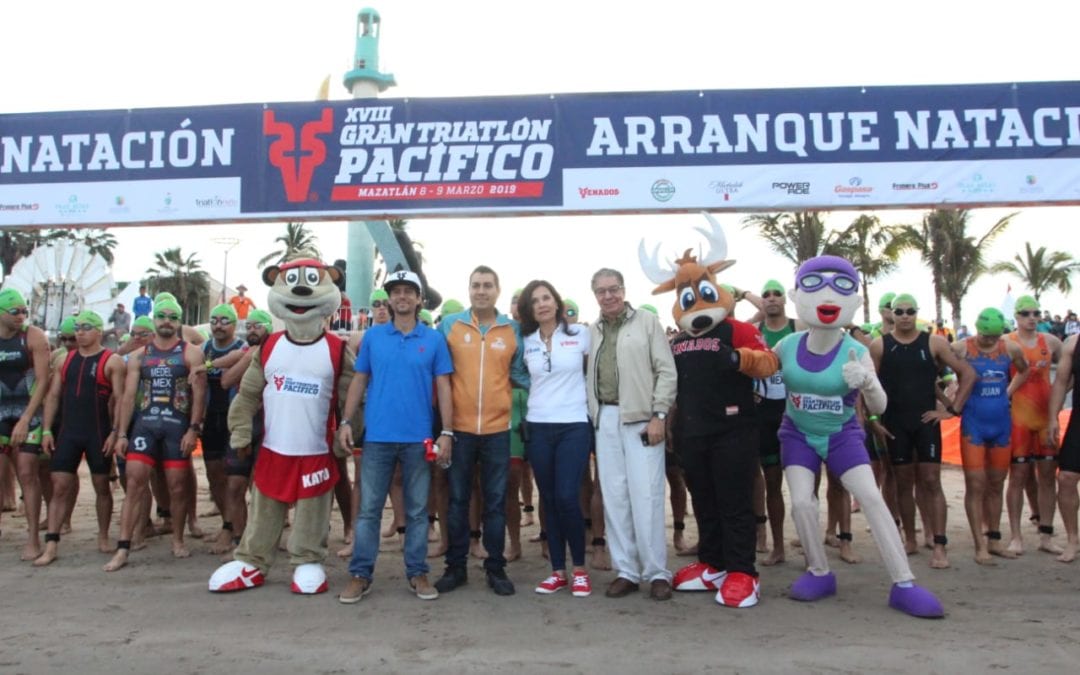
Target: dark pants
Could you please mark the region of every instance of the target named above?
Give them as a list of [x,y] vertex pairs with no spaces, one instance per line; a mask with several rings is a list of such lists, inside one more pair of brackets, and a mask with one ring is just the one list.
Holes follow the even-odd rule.
[[527,422],[529,433],[527,456],[533,471],[544,507],[551,565],[553,570],[566,570],[566,549],[569,545],[573,565],[583,567],[585,563],[585,524],[580,502],[580,488],[587,466],[593,431],[589,422],[571,423],[539,423]]
[[699,560],[719,570],[756,575],[755,565],[756,522],[752,504],[752,496],[755,473],[758,469],[758,430],[754,424],[747,425],[714,435],[682,439],[681,451],[687,484],[691,495],[694,512],[699,524]]
[[505,567],[506,496],[508,480],[510,452],[510,431],[505,431],[492,434],[480,435],[460,432],[454,433],[453,458],[448,474],[450,495],[448,519],[449,541],[446,559],[447,567],[465,568],[469,549],[469,508],[475,466],[479,463],[481,488],[483,495],[483,544],[488,556],[483,562],[485,570],[498,570]]

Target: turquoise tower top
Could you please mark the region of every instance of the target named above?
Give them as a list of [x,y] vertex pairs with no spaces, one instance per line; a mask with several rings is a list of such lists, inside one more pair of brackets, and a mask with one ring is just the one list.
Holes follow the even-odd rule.
[[396,84],[393,74],[379,72],[378,55],[378,47],[381,24],[380,14],[374,8],[364,8],[358,13],[357,22],[357,31],[353,69],[346,73],[344,79],[344,86],[352,93],[354,83],[361,81],[369,81],[376,85],[380,93]]

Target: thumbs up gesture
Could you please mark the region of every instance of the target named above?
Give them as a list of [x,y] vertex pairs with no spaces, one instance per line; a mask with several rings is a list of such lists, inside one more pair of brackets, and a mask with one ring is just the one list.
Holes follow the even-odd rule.
[[856,389],[864,389],[872,385],[877,376],[860,361],[855,349],[849,349],[848,360],[842,367],[842,375],[845,382],[849,387]]

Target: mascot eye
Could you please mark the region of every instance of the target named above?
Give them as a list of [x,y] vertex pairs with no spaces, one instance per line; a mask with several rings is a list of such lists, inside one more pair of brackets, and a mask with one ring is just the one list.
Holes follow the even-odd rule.
[[703,301],[710,304],[716,303],[718,300],[718,294],[715,286],[710,282],[706,280],[702,280],[698,286],[698,292]]
[[696,297],[693,289],[688,287],[681,292],[679,296],[679,305],[684,312],[694,305],[696,301]]
[[857,286],[856,282],[852,279],[845,276],[837,275],[833,280],[833,286],[837,289],[843,291],[854,291]]
[[304,272],[305,280],[308,285],[314,286],[319,284],[320,279],[320,275],[318,270],[314,268],[304,268]]
[[825,283],[825,279],[821,275],[812,273],[801,277],[798,281],[798,285],[804,289],[810,291],[818,289]]
[[292,286],[297,284],[299,280],[299,272],[295,269],[291,269],[286,272],[285,276],[285,280],[287,285]]

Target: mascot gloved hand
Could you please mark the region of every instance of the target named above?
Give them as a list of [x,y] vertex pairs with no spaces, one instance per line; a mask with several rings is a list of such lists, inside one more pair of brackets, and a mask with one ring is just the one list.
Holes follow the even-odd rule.
[[842,330],[853,318],[861,303],[859,274],[849,261],[835,256],[822,256],[805,261],[796,272],[795,287],[788,293],[799,318],[810,328],[784,337],[774,348],[782,367],[788,397],[780,429],[781,459],[791,498],[792,516],[805,553],[808,570],[791,585],[790,598],[813,602],[837,593],[836,575],[830,571],[820,533],[814,483],[823,462],[859,502],[893,583],[888,605],[915,617],[936,618],[945,615],[941,604],[931,592],[914,584],[905,549],[873,476],[865,446],[865,434],[854,412],[859,394],[871,416],[884,412],[887,400],[867,348]]
[[209,589],[214,592],[238,591],[262,585],[274,561],[290,504],[296,507],[287,547],[294,569],[292,592],[304,594],[323,593],[328,587],[323,563],[326,557],[333,488],[340,475],[332,444],[340,407],[353,375],[353,358],[344,341],[327,330],[328,322],[340,305],[341,294],[334,282],[342,275],[338,269],[306,255],[266,268],[262,278],[269,287],[268,302],[271,313],[285,323],[286,330],[268,335],[255,353],[230,407],[229,420],[232,447],[245,448],[252,442],[252,418],[262,406],[266,430],[254,464],[251,514],[233,560],[218,568],[209,580]]

